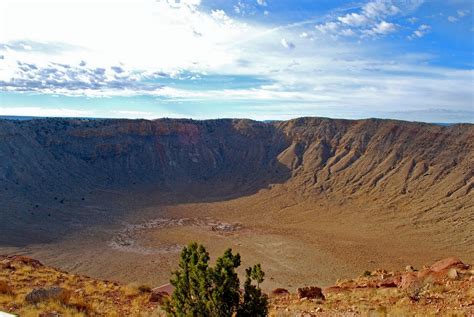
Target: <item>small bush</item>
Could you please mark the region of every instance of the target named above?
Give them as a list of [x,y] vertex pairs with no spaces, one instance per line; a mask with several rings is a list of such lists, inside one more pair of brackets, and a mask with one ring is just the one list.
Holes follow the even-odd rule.
[[141,285],[138,287],[138,291],[141,293],[151,293],[152,290],[150,286],[146,285]]
[[11,286],[7,283],[7,281],[0,280],[0,294],[4,294],[11,295],[13,294],[13,290]]
[[[247,269],[243,295],[240,291],[240,282],[235,271],[240,265],[240,255],[232,253],[231,249],[226,250],[223,256],[218,258],[214,267],[209,266],[209,255],[204,246],[193,243],[182,250],[178,269],[174,273],[170,283],[176,288],[171,297],[164,305],[165,310],[169,316],[223,316],[267,316],[268,298],[261,290],[259,286],[264,280],[264,273],[259,264]],[[253,285],[251,281],[255,281],[257,285]]]
[[83,299],[79,299],[81,300],[77,300],[73,303],[71,303],[68,305],[71,309],[72,308],[81,313],[83,313],[87,315],[91,315],[94,311],[94,310],[91,304],[87,302]]

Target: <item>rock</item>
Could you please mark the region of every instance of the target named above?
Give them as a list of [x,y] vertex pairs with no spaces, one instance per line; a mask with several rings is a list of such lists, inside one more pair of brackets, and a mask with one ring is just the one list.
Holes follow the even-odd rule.
[[409,265],[408,264],[405,268],[405,271],[408,272],[414,272],[415,270],[413,266]]
[[463,263],[459,258],[455,257],[450,257],[439,261],[433,264],[430,268],[433,272],[438,272],[455,267],[456,268],[464,269],[468,269],[470,267],[469,266]]
[[316,299],[320,299],[325,300],[325,297],[323,293],[322,292],[321,288],[313,286],[309,287],[299,288],[297,289],[298,297],[298,298],[303,299],[301,298]]
[[167,292],[152,290],[150,294],[150,296],[149,301],[154,303],[163,304],[165,298],[169,297],[169,295]]
[[162,292],[168,294],[166,295],[170,295],[172,294],[174,290],[174,286],[168,283],[161,286],[157,287],[153,289],[152,288],[152,292]]
[[401,276],[401,280],[399,286],[400,288],[405,290],[406,289],[413,287],[417,287],[420,286],[421,288],[422,283],[420,279],[416,273],[414,272],[408,272],[410,273],[406,273]]
[[58,287],[52,287],[50,288],[41,288],[32,290],[29,294],[27,294],[25,299],[27,303],[32,304],[37,304],[41,302],[52,300],[56,300],[63,304],[67,304],[69,300],[70,296],[70,292],[68,290]]
[[9,258],[13,261],[17,261],[22,262],[22,263],[33,267],[34,268],[38,268],[43,266],[43,265],[40,261],[24,256],[16,255]]
[[447,277],[453,280],[458,278],[458,273],[456,269],[455,268],[451,268],[451,270],[450,268],[447,274]]
[[456,268],[449,268],[438,271],[434,271],[430,268],[426,268],[417,273],[417,277],[421,281],[426,284],[438,284],[440,285],[446,282],[446,280],[451,279],[455,279],[458,277],[458,273]]
[[277,296],[281,296],[288,295],[290,294],[288,290],[283,288],[278,288],[274,289],[271,293],[272,295]]
[[397,287],[401,282],[401,277],[399,276],[395,276],[397,277],[391,277],[385,278],[380,281],[377,283],[377,287],[386,288]]

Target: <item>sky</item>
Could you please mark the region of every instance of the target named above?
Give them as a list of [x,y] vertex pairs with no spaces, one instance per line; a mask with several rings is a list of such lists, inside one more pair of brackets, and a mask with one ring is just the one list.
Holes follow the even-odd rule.
[[59,116],[66,117],[153,118],[172,117],[200,119],[219,118],[247,118],[259,120],[284,120],[297,117],[312,116],[355,119],[372,117],[443,123],[474,122],[474,0],[369,0],[351,1],[329,0],[24,0],[0,0],[0,115],[15,116]]

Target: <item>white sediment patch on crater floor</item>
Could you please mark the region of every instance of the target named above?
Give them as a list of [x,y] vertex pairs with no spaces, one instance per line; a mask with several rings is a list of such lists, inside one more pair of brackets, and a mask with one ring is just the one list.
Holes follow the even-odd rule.
[[207,217],[205,218],[157,218],[141,224],[126,224],[124,229],[118,231],[108,243],[111,248],[119,251],[137,253],[147,255],[178,252],[182,249],[183,245],[171,243],[167,242],[156,246],[150,247],[141,245],[138,241],[138,236],[143,233],[153,230],[176,227],[189,227],[212,232],[218,235],[230,235],[235,233],[244,229],[243,225],[239,223],[226,223]]

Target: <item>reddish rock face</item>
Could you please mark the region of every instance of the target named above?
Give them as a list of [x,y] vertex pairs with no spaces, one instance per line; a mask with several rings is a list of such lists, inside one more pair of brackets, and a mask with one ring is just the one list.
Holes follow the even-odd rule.
[[417,286],[429,283],[430,284],[441,284],[445,282],[449,279],[457,277],[457,272],[450,274],[450,271],[454,269],[468,269],[469,265],[464,264],[459,258],[454,257],[450,257],[439,261],[435,263],[429,268],[424,269],[418,272],[411,272],[403,274],[401,278],[401,282],[399,286],[403,289],[407,289],[414,286]]
[[322,292],[322,289],[318,287],[310,286],[312,287],[297,288],[298,296],[301,300],[301,298],[316,299],[320,299],[324,300],[326,298],[325,297]]
[[469,266],[463,263],[459,258],[455,257],[450,257],[441,260],[433,264],[430,268],[431,270],[435,272],[439,272],[447,269],[454,268],[467,269]]

